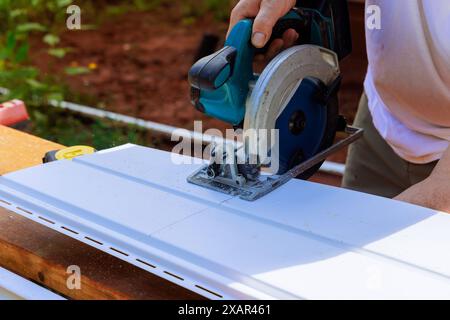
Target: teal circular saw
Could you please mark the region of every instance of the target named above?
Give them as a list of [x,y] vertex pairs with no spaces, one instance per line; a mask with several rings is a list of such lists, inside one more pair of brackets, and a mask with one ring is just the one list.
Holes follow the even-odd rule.
[[[251,43],[253,20],[247,19],[240,21],[231,31],[223,49],[198,61],[192,67],[189,73],[192,102],[199,111],[243,129],[243,132],[257,132],[257,149],[264,145],[267,152],[258,154],[256,163],[249,161],[248,152],[238,152],[252,147],[244,144],[238,147],[217,145],[212,148],[211,163],[188,178],[189,182],[223,192],[239,195],[245,200],[255,200],[293,177],[307,179],[318,170],[327,156],[358,138],[362,131],[348,126],[339,114],[337,96],[341,81],[339,61],[351,52],[351,43],[347,4],[345,0],[329,0],[313,6],[296,8],[280,19],[274,28],[271,41],[282,36],[287,29],[294,29],[301,35],[296,45],[280,53],[258,75],[253,72],[254,55],[265,52],[267,47],[260,50],[253,47]],[[350,137],[333,146],[337,131],[347,131]],[[266,167],[266,173],[262,178],[260,169]]]

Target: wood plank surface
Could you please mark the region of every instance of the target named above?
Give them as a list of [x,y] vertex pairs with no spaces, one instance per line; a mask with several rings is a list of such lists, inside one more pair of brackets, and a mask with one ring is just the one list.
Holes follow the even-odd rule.
[[[2,208],[0,208],[0,266],[5,268],[21,276],[36,282],[60,294],[73,299],[201,299],[200,296],[143,270],[105,253]],[[0,125],[0,175],[40,164],[43,156],[48,151],[58,149],[62,146]],[[67,268],[73,265],[79,266],[82,273],[81,290],[70,290],[66,284],[68,277]]]
[[2,175],[22,169],[37,165],[42,163],[42,159],[46,152],[59,149],[63,147],[62,145],[47,141],[19,131],[0,125],[0,175]]

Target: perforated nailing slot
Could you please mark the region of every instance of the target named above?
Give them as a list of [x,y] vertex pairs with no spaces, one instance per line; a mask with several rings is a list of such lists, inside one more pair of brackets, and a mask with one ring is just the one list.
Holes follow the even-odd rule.
[[111,250],[117,253],[121,254],[125,256],[129,256],[130,255],[126,253],[115,248],[111,247],[110,246],[110,250]]
[[20,207],[16,207],[16,209],[22,212],[26,213],[30,215],[33,215],[33,213],[27,210]]
[[64,226],[61,226],[61,229],[65,230],[74,234],[78,235],[79,233],[75,231]]
[[7,205],[11,205],[12,204],[6,201],[7,200],[0,199],[0,202]]
[[56,223],[52,221],[41,216],[38,217],[38,218],[50,224],[54,224],[53,225]]
[[181,277],[167,271],[164,271],[164,273],[179,280],[183,281],[185,280]]
[[85,239],[92,242],[97,244],[99,245],[103,245],[103,243],[99,241],[92,238],[86,236]]
[[147,266],[155,269],[157,267],[153,265],[140,259],[136,259],[136,261]]
[[204,291],[216,296],[220,298],[223,298],[223,296],[219,294],[205,288],[201,286],[197,285],[194,286]]

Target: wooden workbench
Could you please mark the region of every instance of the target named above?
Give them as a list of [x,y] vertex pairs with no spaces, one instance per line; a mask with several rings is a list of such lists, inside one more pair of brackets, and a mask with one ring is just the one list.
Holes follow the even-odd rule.
[[[201,299],[198,295],[105,253],[4,209],[0,209],[0,266],[42,285],[66,297],[76,299]],[[12,129],[0,126],[0,175],[41,164],[43,155],[48,151],[58,149],[62,146]],[[72,265],[77,265],[83,270],[81,290],[71,290],[65,285],[68,277],[67,268]]]

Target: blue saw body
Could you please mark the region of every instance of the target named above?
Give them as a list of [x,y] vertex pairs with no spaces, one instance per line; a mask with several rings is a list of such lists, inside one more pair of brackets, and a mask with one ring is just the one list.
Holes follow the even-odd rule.
[[221,72],[215,86],[223,82],[223,85],[214,90],[202,90],[200,94],[200,102],[203,106],[206,115],[222,120],[233,125],[237,125],[241,123],[245,114],[245,104],[249,89],[249,82],[256,79],[253,73],[253,60],[255,48],[250,43],[251,35],[253,24],[253,20],[243,20],[238,23],[232,31],[225,44],[226,47],[231,47],[237,50],[237,55],[233,66],[227,66],[225,70]]

